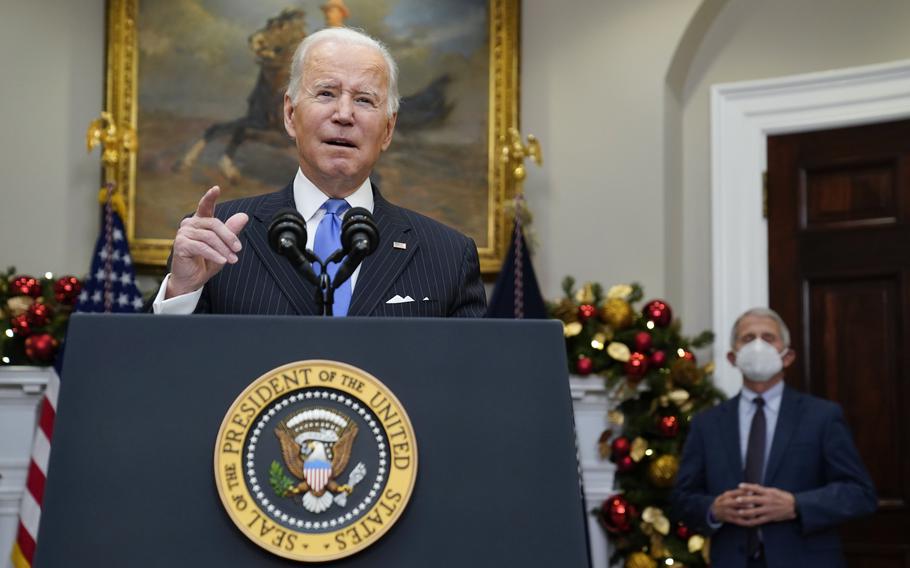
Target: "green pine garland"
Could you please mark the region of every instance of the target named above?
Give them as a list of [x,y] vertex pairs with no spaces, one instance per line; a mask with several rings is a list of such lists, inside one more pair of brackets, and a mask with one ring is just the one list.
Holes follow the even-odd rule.
[[[600,284],[588,283],[576,291],[574,278],[567,277],[563,283],[564,299],[550,305],[551,316],[563,320],[570,373],[595,374],[604,378],[611,397],[619,403],[609,417],[620,432],[608,430],[601,436],[601,454],[617,463],[616,479],[619,491],[594,512],[612,539],[615,549],[612,562],[623,560],[627,566],[658,566],[671,557],[675,566],[707,566],[705,537],[694,533],[672,516],[670,496],[689,422],[694,414],[723,400],[723,396],[710,379],[714,364],[698,367],[691,350],[709,345],[713,340],[713,333],[705,331],[692,338],[682,335],[680,320],[671,320],[669,307],[659,301],[655,305],[667,312],[658,318],[651,309],[652,302],[646,303],[643,310],[633,307],[644,298],[639,284],[613,286],[606,294]],[[633,365],[630,360],[644,361],[644,367]]]
[[[27,342],[42,339],[49,342],[56,342],[57,348],[62,344],[68,320],[76,299],[74,294],[62,294],[55,290],[62,280],[73,277],[65,277],[55,280],[46,276],[39,278],[23,276],[34,282],[32,294],[24,294],[13,285],[17,277],[15,267],[9,267],[4,274],[0,272],[0,367],[8,365],[50,365],[56,355],[56,350],[47,358],[42,358],[29,349]],[[50,317],[45,318],[36,312],[36,308],[43,305]],[[16,325],[17,318],[27,323],[27,329]]]

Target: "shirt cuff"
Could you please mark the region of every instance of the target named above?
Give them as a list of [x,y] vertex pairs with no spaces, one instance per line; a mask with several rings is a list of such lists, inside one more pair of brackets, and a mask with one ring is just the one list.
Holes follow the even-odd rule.
[[709,507],[706,519],[708,527],[713,530],[717,530],[723,525],[723,521],[718,521],[713,514],[712,510]]
[[194,312],[202,294],[202,287],[192,292],[174,297],[169,299],[165,299],[166,291],[170,276],[169,273],[164,279],[156,296],[152,304],[154,314],[175,315],[188,315]]

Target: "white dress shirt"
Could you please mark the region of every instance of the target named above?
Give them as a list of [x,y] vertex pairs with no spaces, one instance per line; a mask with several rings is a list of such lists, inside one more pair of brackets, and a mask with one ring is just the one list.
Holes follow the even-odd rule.
[[[296,208],[305,221],[307,229],[307,241],[306,248],[312,250],[315,240],[316,230],[325,214],[324,204],[330,198],[317,187],[298,169],[293,184],[293,195]],[[158,314],[178,315],[191,314],[195,310],[202,293],[202,288],[170,299],[164,299],[170,276],[169,273],[164,279],[153,303],[153,313]],[[371,183],[368,177],[356,191],[345,199],[351,207],[362,207],[373,213],[374,203]],[[350,279],[353,293],[361,266],[357,266]],[[253,254],[243,250],[240,254]]]
[[[784,382],[782,381],[760,395],[765,402],[764,407],[766,426],[765,446],[762,478],[764,481],[764,474],[767,469],[768,461],[781,405]],[[759,394],[743,386],[739,402],[739,431],[741,456],[743,467],[745,467],[748,439],[753,417],[757,408],[753,401]]]

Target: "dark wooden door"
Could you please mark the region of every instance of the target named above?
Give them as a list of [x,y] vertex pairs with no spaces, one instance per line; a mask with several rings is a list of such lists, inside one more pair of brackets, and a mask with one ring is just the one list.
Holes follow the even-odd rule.
[[838,402],[843,408],[862,457],[871,474],[880,497],[879,510],[873,517],[849,523],[841,529],[850,567],[910,567],[910,120],[880,124],[768,137],[768,200],[770,303],[792,327],[793,343],[799,359],[789,372],[786,381],[800,389]]

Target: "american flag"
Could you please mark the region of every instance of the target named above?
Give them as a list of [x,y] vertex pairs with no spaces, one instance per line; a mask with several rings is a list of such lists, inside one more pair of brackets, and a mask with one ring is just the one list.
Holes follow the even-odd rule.
[[[143,308],[142,296],[136,285],[134,268],[121,218],[108,199],[104,209],[104,219],[91,264],[91,272],[83,282],[83,288],[75,308],[76,312],[136,312]],[[53,430],[60,384],[60,368],[63,358],[62,350],[57,358],[56,373],[52,373],[39,410],[39,421],[34,440],[24,495],[20,509],[20,521],[11,557],[14,568],[31,568],[34,559]]]
[[134,268],[121,218],[111,206],[105,205],[105,220],[95,248],[90,273],[83,283],[83,288],[76,306],[76,312],[136,312],[141,310],[143,306],[142,296],[136,285]]

